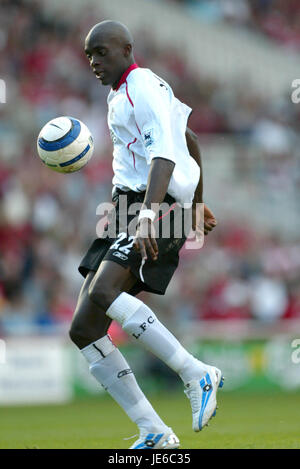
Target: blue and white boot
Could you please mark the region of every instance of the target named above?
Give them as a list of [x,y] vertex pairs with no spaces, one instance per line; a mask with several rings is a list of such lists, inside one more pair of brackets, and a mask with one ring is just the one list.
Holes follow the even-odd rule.
[[139,439],[128,449],[174,449],[179,447],[180,443],[178,437],[176,436],[171,428],[167,428],[164,432],[159,433],[141,432]]
[[211,417],[215,416],[217,407],[217,401],[216,397],[218,389],[223,386],[224,377],[219,369],[211,366],[207,366],[207,370],[202,378],[198,379],[192,380],[185,385],[186,388],[184,392],[189,399],[191,404],[193,421],[193,430],[197,432],[201,431],[208,423]]

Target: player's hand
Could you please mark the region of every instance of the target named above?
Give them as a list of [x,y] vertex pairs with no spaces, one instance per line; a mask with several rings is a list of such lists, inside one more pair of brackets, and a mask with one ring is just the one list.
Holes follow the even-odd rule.
[[148,258],[147,253],[150,255],[153,260],[156,260],[158,256],[158,248],[157,243],[155,237],[155,230],[154,226],[152,222],[149,218],[142,218],[138,224],[134,242],[134,248],[140,253],[143,260]]
[[192,212],[192,227],[196,234],[196,240],[201,239],[203,234],[206,235],[214,229],[217,224],[217,221],[212,211],[203,203],[203,215],[202,212],[202,204],[200,204],[195,207],[193,207]]

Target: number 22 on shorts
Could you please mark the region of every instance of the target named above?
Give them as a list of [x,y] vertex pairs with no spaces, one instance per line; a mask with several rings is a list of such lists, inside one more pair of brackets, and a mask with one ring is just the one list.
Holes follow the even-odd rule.
[[[118,234],[117,239],[110,247],[110,249],[114,249],[124,253],[124,254],[128,255],[133,245],[134,240],[134,236],[129,236],[127,239],[127,234],[124,232],[122,232]],[[128,240],[128,243],[124,245],[120,246],[120,245],[125,239]]]

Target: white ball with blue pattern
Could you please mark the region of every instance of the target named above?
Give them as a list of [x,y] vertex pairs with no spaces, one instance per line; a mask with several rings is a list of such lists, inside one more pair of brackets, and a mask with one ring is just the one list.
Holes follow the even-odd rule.
[[75,118],[67,116],[62,116],[49,121],[42,129],[39,134],[37,141],[37,147],[38,153],[42,161],[52,170],[63,173],[71,173],[79,170],[87,164],[93,153],[94,145],[92,136],[87,126],[79,120]]

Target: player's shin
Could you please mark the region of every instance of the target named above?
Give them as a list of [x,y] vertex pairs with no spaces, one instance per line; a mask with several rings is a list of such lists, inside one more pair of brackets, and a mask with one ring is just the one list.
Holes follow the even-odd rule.
[[206,365],[192,356],[179,342],[175,337],[157,318],[153,311],[140,300],[128,294],[123,292],[116,299],[105,313],[111,318],[118,321],[126,332],[135,338],[142,345],[159,358],[179,375],[185,384],[192,379],[200,377],[206,372]]
[[81,350],[81,352],[88,362],[91,373],[96,379],[106,390],[111,396],[124,410],[132,421],[136,423],[141,431],[156,432],[161,431],[167,428],[164,423],[157,414],[139,387],[131,369],[122,354],[113,344],[108,336],[104,336]]

